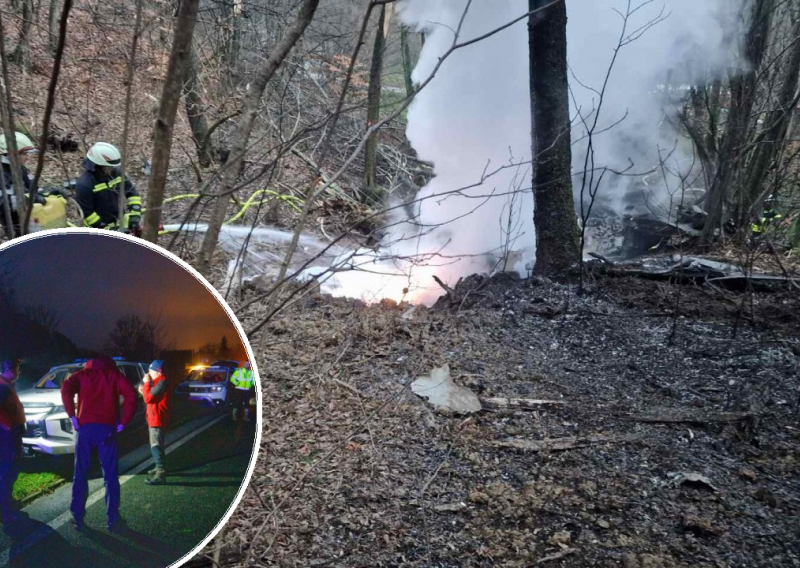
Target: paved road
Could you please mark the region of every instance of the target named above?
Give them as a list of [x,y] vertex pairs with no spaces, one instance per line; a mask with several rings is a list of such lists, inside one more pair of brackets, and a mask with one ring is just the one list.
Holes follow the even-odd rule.
[[246,429],[238,442],[234,442],[235,427],[228,414],[208,413],[183,424],[168,434],[167,465],[170,472],[167,485],[150,487],[145,484],[146,471],[152,467],[148,446],[144,445],[120,458],[121,513],[127,524],[119,533],[107,532],[102,480],[99,469],[90,483],[90,497],[83,531],[78,532],[70,526],[69,504],[71,483],[59,488],[54,494],[40,498],[23,510],[20,521],[12,526],[4,526],[0,539],[0,566],[60,568],[123,567],[166,567],[188,553],[214,529],[232,504],[247,471],[254,443],[254,429]]

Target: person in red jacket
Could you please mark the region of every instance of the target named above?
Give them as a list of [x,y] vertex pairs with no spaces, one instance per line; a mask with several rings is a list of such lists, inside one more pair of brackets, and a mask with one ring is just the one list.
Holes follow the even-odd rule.
[[166,471],[164,463],[165,455],[165,432],[169,422],[171,392],[166,378],[163,374],[163,361],[155,360],[151,364],[140,388],[146,407],[146,416],[149,429],[149,439],[155,467],[149,472],[154,476],[144,482],[149,485],[158,485],[166,482]]
[[[73,516],[73,525],[78,531],[82,528],[88,494],[88,480],[92,451],[97,450],[103,472],[109,531],[113,531],[119,521],[120,487],[118,477],[117,435],[131,422],[136,411],[137,399],[136,391],[110,358],[102,357],[88,361],[83,369],[73,374],[62,383],[61,396],[64,407],[77,433],[75,456],[75,469],[70,510]],[[124,397],[120,417],[120,396]],[[74,399],[77,395],[77,413]]]

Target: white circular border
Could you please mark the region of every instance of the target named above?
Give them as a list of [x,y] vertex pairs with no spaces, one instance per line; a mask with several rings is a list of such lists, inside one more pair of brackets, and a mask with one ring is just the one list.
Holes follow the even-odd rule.
[[249,466],[237,495],[225,514],[209,534],[191,551],[165,568],[178,568],[188,561],[211,541],[227,522],[240,502],[248,486],[254,470],[260,446],[262,430],[262,400],[261,385],[256,360],[249,341],[240,323],[223,297],[198,271],[185,261],[163,248],[148,241],[120,232],[99,229],[75,228],[55,229],[37,232],[15,238],[0,244],[0,254],[4,250],[32,240],[60,235],[88,234],[123,240],[148,248],[170,260],[185,270],[206,287],[222,307],[237,331],[247,353],[256,381],[257,423],[255,440]]

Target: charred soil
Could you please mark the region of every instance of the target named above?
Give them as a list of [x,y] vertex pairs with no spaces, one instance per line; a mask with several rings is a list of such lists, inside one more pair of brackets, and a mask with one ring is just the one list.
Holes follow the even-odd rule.
[[[388,303],[372,305],[311,295],[268,324],[266,347],[260,358],[264,403],[262,450],[248,491],[225,529],[222,565],[339,566],[606,566],[645,567],[800,566],[798,538],[800,434],[798,374],[797,299],[789,292],[758,293],[752,305],[779,307],[795,325],[771,326],[769,308],[743,319],[728,307],[729,300],[684,286],[682,317],[674,318],[676,286],[638,279],[598,277],[580,297],[573,284],[473,276],[455,289],[456,295],[473,290],[466,301],[441,300],[437,310]],[[456,381],[485,397],[544,399],[563,402],[529,410],[484,410],[469,417],[440,415],[409,391],[415,377],[447,362]],[[533,451],[512,447],[549,440]]]

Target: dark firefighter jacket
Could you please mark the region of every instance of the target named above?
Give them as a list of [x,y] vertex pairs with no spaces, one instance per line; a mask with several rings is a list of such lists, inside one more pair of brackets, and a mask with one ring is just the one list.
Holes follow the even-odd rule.
[[[102,177],[96,165],[87,159],[83,164],[85,171],[76,184],[76,197],[84,216],[84,224],[88,227],[113,229],[117,227],[119,208],[119,202],[118,187],[122,180],[117,169],[112,169],[110,177]],[[126,178],[124,189],[128,210],[132,216],[139,216],[141,209],[141,198],[132,183]]]

